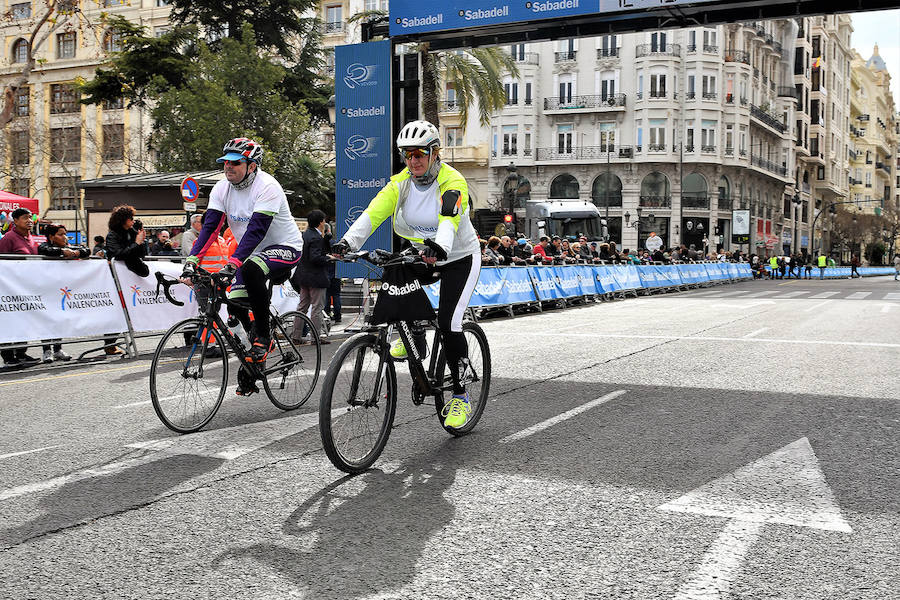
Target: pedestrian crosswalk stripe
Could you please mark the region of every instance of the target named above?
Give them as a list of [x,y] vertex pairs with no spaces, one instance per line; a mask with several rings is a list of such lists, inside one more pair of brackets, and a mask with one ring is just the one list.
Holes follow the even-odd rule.
[[900,293],[887,293],[884,299],[887,300],[900,300]]
[[857,299],[864,299],[873,293],[869,291],[865,291],[863,292],[857,292],[853,293],[846,297],[846,299],[856,300]]
[[810,299],[822,299],[831,297],[838,294],[839,292],[834,291],[830,291],[828,292],[823,292],[810,296]]
[[767,295],[779,293],[782,290],[760,290],[752,292],[749,296],[745,298],[758,298]]
[[810,293],[808,290],[797,290],[780,295],[775,297],[775,299],[783,299],[792,298]]

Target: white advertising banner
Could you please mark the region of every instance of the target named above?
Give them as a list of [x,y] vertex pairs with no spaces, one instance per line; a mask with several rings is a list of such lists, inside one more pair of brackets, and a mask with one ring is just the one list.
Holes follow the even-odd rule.
[[30,341],[57,338],[85,337],[127,331],[123,309],[107,262],[102,260],[0,260],[0,343]]
[[178,277],[182,272],[183,264],[164,261],[147,261],[151,273],[146,277],[141,277],[128,270],[124,263],[117,261],[112,261],[121,287],[134,332],[142,332],[166,330],[178,321],[198,315],[199,309],[192,288],[181,284],[170,287],[170,294],[185,305],[177,306],[167,300],[161,288],[158,297],[156,293],[156,282],[155,272],[159,271],[169,276]]
[[273,289],[271,304],[272,310],[278,314],[285,314],[286,312],[296,310],[299,304],[299,295],[294,289],[288,281],[283,284],[274,286]]

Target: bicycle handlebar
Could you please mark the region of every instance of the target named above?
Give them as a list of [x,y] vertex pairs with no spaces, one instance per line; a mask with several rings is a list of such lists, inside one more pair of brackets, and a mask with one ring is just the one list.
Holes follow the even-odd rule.
[[[160,289],[162,286],[164,294],[168,301],[177,306],[182,306],[185,304],[177,300],[170,294],[170,287],[183,283],[179,278],[170,276],[158,271],[154,273],[157,280],[156,295],[158,297]],[[195,273],[192,277],[198,280],[202,283],[211,283],[217,281],[214,274],[202,268],[198,267]]]
[[387,267],[402,264],[415,264],[424,262],[418,251],[413,246],[400,252],[395,253],[381,249],[376,249],[371,251],[363,250],[348,253],[340,258],[336,258],[333,260],[344,262],[356,262],[360,260],[364,260],[375,266],[382,267]]

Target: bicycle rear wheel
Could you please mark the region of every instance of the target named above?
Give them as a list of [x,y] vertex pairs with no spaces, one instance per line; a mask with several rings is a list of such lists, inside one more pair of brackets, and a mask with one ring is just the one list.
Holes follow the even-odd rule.
[[319,414],[320,433],[325,451],[334,466],[345,472],[353,474],[365,471],[377,460],[388,440],[396,409],[397,385],[393,363],[388,359],[379,373],[381,349],[376,335],[363,333],[350,338],[342,344],[333,357],[324,380],[320,399]]
[[[466,339],[468,350],[468,362],[463,373],[462,382],[465,386],[469,396],[469,401],[471,409],[466,424],[458,428],[444,426],[445,430],[456,436],[462,436],[471,432],[479,421],[484,411],[489,395],[491,375],[491,360],[490,351],[486,336],[482,328],[476,323],[468,321],[463,323],[463,333]],[[437,373],[443,374],[438,380],[447,385],[452,385],[452,378],[446,363],[446,358],[442,351],[437,366]],[[442,395],[436,398],[435,405],[438,417],[443,425],[442,411],[445,403]]]
[[213,327],[210,321],[198,318],[191,318],[177,323],[164,334],[158,345],[152,361],[150,373],[150,392],[153,407],[161,421],[171,430],[181,433],[188,433],[197,431],[206,425],[216,413],[225,395],[228,378],[227,350],[219,331]]
[[[297,311],[292,311],[272,318],[272,329],[275,348],[269,355],[265,363],[263,383],[266,393],[273,404],[283,410],[293,410],[303,405],[312,394],[319,376],[321,365],[321,347],[317,335],[311,335],[312,343],[300,344],[295,341],[300,339],[303,329],[308,326],[310,332],[314,331],[311,320],[305,315]],[[295,319],[297,319],[298,332],[295,328]]]

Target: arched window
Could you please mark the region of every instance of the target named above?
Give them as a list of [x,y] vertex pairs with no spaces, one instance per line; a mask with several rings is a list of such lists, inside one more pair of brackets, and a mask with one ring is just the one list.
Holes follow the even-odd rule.
[[28,42],[24,39],[20,38],[13,43],[12,54],[14,63],[25,63],[28,59]]
[[731,185],[728,179],[724,175],[720,177],[718,184],[718,209],[731,210],[733,207]]
[[596,177],[592,185],[592,189],[591,196],[593,203],[599,207],[613,206],[618,207],[622,207],[622,184],[619,177],[611,173],[604,173]]
[[707,182],[703,176],[698,173],[694,172],[685,177],[682,184],[682,203],[685,208],[697,208],[708,209],[709,207]]
[[578,199],[579,195],[579,185],[575,177],[567,173],[563,173],[552,180],[550,187],[549,199]]
[[670,207],[671,203],[670,187],[668,178],[663,174],[659,172],[652,172],[644,177],[641,185],[640,206],[647,207]]
[[104,50],[108,53],[118,52],[122,50],[122,35],[120,32],[109,30],[104,34]]

